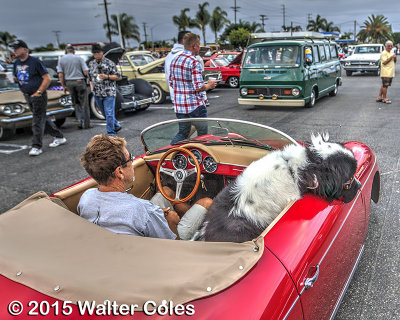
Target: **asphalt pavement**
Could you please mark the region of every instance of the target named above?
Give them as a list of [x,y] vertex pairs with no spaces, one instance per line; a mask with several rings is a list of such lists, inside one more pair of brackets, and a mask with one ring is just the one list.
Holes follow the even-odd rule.
[[[207,94],[211,104],[208,110],[210,117],[218,117],[239,119],[256,122],[271,126],[283,131],[298,140],[309,141],[311,132],[329,132],[331,141],[342,142],[353,140],[360,141],[370,146],[377,156],[381,174],[381,196],[378,204],[371,203],[371,217],[363,257],[335,319],[351,320],[400,319],[400,261],[399,240],[400,220],[399,216],[400,200],[400,161],[399,150],[400,124],[400,78],[395,78],[387,96],[392,100],[392,104],[376,103],[376,99],[381,83],[380,78],[369,74],[357,73],[350,77],[343,75],[343,83],[336,97],[324,97],[318,100],[314,108],[284,108],[241,106],[237,103],[238,89],[218,88]],[[0,142],[0,212],[6,211],[37,191],[42,190],[51,194],[88,176],[80,165],[79,156],[92,136],[96,134],[105,133],[105,121],[93,120],[94,128],[87,130],[78,130],[74,118],[68,118],[62,129],[69,142],[55,149],[46,147],[53,140],[47,134],[44,139],[45,146],[43,154],[37,157],[29,157],[27,149],[32,139],[29,130],[18,133],[12,140]],[[137,155],[144,153],[140,140],[140,133],[144,128],[157,122],[176,118],[171,103],[162,105],[155,105],[144,111],[118,115],[123,127],[119,134],[128,140],[128,150]],[[400,75],[399,63],[396,72]]]

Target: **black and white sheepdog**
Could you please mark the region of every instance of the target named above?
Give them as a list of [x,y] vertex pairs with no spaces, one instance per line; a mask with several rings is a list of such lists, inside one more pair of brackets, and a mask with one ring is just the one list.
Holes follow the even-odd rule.
[[323,135],[311,135],[312,144],[307,147],[299,145],[290,145],[281,150],[274,151],[249,165],[237,178],[235,182],[227,186],[216,196],[203,224],[202,239],[206,241],[218,241],[243,242],[256,238],[279,214],[292,200],[300,199],[304,194],[309,193],[319,196],[331,202],[335,199],[344,201],[346,203],[352,201],[361,185],[354,177],[356,171],[357,163],[352,151],[337,143],[328,142],[329,135]]

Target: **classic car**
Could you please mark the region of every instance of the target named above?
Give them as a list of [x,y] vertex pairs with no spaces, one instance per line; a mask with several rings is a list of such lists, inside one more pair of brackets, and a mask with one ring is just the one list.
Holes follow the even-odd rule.
[[352,52],[351,55],[342,60],[343,67],[346,72],[346,76],[350,76],[355,72],[372,72],[379,77],[380,73],[380,55],[385,49],[382,44],[362,44],[356,46]]
[[146,80],[152,85],[155,97],[154,104],[161,104],[165,102],[166,98],[169,94],[169,90],[167,82],[165,78],[164,63],[165,57],[157,60],[149,53],[141,51],[129,51],[131,52],[126,52],[119,64],[119,68],[122,75],[127,76],[128,80],[138,78]]
[[[32,123],[32,114],[26,101],[17,84],[12,82],[13,81],[11,73],[0,73],[0,140],[4,140],[10,138],[15,133],[16,129],[21,128],[30,127]],[[47,90],[48,100],[47,115],[51,116],[59,127],[65,122],[65,118],[73,113],[74,109],[72,106],[71,97],[65,94],[61,91],[51,90]]]
[[217,71],[221,72],[222,79],[221,80],[221,84],[227,84],[230,88],[235,88],[239,87],[239,82],[241,70],[241,62],[242,54],[238,54],[233,60],[229,62],[225,57],[221,57],[215,58],[211,57],[204,60],[204,71]]
[[[129,81],[124,76],[122,80],[117,82],[117,95],[115,107],[116,112],[123,111],[134,111],[147,109],[149,106],[155,99],[150,91],[146,82],[140,79]],[[66,51],[58,50],[54,51],[32,53],[32,56],[38,57],[44,64],[49,73],[51,80],[50,89],[55,90],[62,90],[58,77],[57,69],[58,59],[64,55]],[[110,43],[105,46],[105,57],[111,59],[114,63],[118,64],[125,50],[121,48],[115,43]],[[90,110],[92,115],[98,119],[104,120],[105,118],[96,104],[93,94],[88,90]],[[82,57],[87,64],[94,58],[90,50],[76,50],[75,55]]]
[[230,62],[238,56],[241,52],[239,50],[238,52],[234,51],[230,51],[226,52],[223,52],[215,53],[210,57],[212,58],[216,58],[223,57],[227,59]]
[[[53,319],[55,312],[75,318],[82,313],[87,320],[93,315],[134,315],[133,319],[161,318],[178,319],[185,315],[195,319],[293,319],[332,320],[361,257],[369,220],[371,200],[377,202],[379,197],[380,177],[377,161],[373,151],[363,143],[353,141],[343,144],[353,152],[357,160],[356,177],[362,185],[353,201],[347,203],[337,200],[330,203],[311,194],[289,204],[273,222],[254,240],[241,243],[172,240],[138,237],[114,233],[77,216],[77,205],[84,190],[98,186],[91,177],[49,196],[41,191],[0,216],[0,319],[12,319],[11,314],[38,314]],[[207,122],[208,134],[201,136],[194,135],[174,145],[169,143],[177,131],[180,120],[172,120],[159,123],[142,130],[141,137],[145,153],[134,160],[135,180],[127,192],[144,199],[150,199],[158,187],[168,182],[180,189],[175,200],[195,199],[207,195],[213,197],[226,185],[232,182],[251,163],[276,149],[281,149],[288,145],[302,143],[280,131],[264,125],[238,120],[210,118],[195,120]]]

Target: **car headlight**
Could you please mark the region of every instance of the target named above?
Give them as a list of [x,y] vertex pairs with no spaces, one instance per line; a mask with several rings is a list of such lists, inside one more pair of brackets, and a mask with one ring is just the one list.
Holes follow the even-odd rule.
[[248,89],[246,88],[242,88],[240,89],[241,95],[243,95],[244,96],[248,94]]
[[300,94],[300,90],[297,88],[293,88],[292,91],[292,95],[296,97]]
[[24,106],[17,104],[12,104],[8,105],[5,105],[0,107],[0,110],[4,115],[9,116],[17,115],[21,114],[25,112],[25,110]]
[[64,96],[59,99],[59,103],[63,106],[71,106],[72,104],[72,99],[70,95],[66,96]]

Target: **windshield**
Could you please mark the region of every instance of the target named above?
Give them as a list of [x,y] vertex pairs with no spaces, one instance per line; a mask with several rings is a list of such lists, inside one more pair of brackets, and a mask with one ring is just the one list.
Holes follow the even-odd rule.
[[[208,119],[196,119],[196,121],[207,122],[208,134],[198,137],[196,132],[186,140],[182,141],[174,146],[190,142],[194,142],[213,145],[219,144],[228,145],[239,145],[237,146],[249,145],[268,150],[281,149],[286,145],[296,143],[294,139],[275,129],[266,126],[240,120],[218,119],[206,118]],[[141,139],[146,151],[152,152],[161,149],[169,148],[172,139],[178,131],[178,124],[181,122],[193,122],[193,120],[173,120],[160,123],[152,126],[143,130],[141,134]]]
[[229,61],[230,62],[238,55],[237,53],[233,54],[228,54],[224,53],[226,54],[220,54],[216,57],[220,58],[223,57]]
[[378,46],[359,46],[355,48],[354,53],[362,54],[365,53],[380,53],[380,47]]
[[155,58],[154,58],[150,55],[144,55],[141,54],[137,55],[131,55],[129,56],[132,62],[135,66],[142,66],[152,62],[156,60]]
[[18,85],[15,83],[13,83],[13,77],[11,73],[9,72],[7,73],[0,73],[0,91],[13,90],[18,90]]
[[249,48],[243,63],[243,67],[252,68],[267,68],[271,67],[274,68],[279,66],[288,67],[286,66],[298,67],[300,63],[300,53],[299,46],[284,46],[278,45],[274,46],[261,46]]
[[227,66],[229,63],[229,61],[223,57],[214,59],[209,60],[211,61],[211,66],[218,67]]

